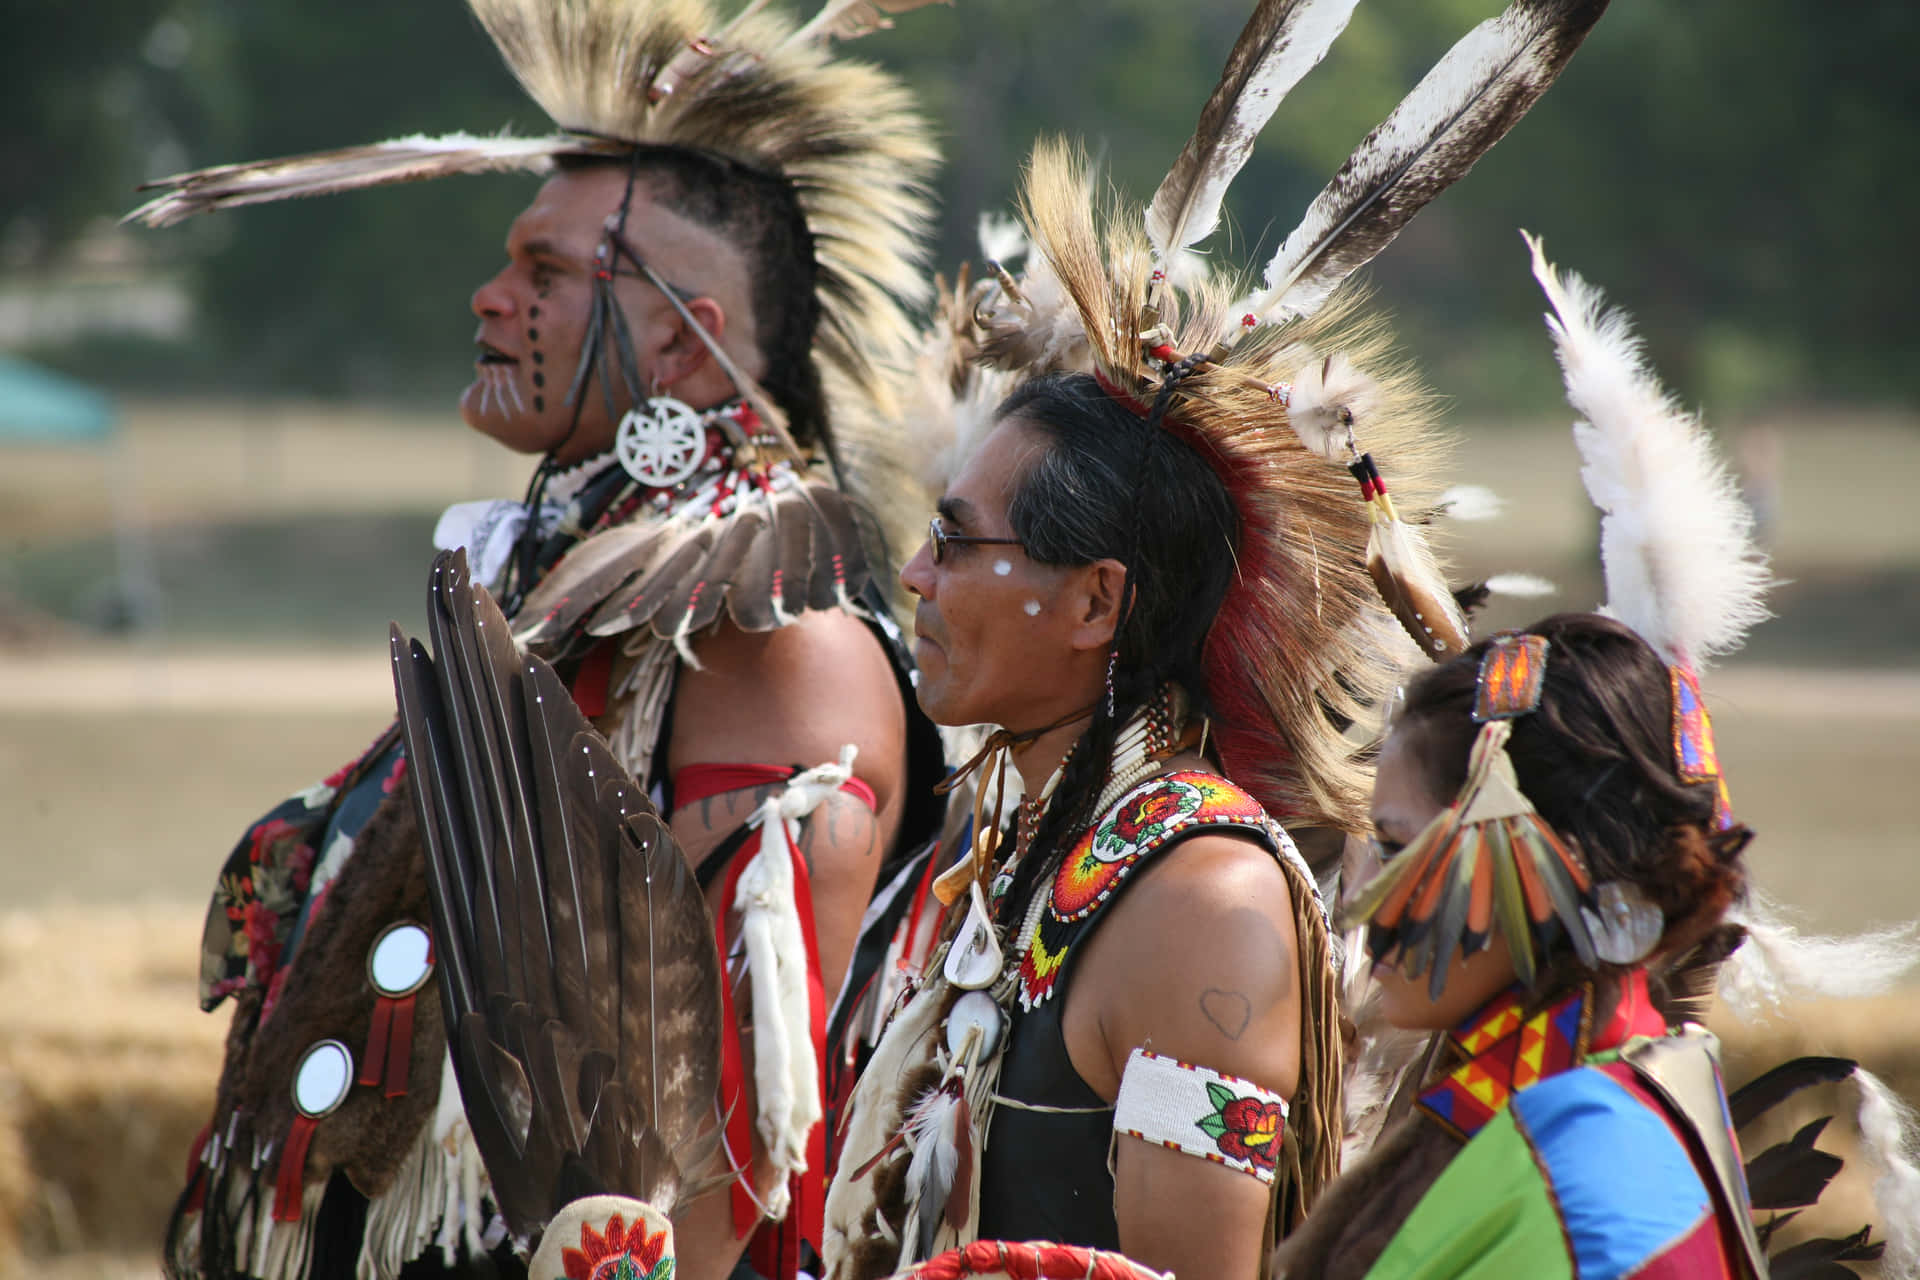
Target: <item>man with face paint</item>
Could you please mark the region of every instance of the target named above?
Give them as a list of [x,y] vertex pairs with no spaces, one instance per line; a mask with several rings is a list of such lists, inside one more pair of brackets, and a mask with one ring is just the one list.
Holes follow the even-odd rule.
[[[704,886],[727,959],[734,1013],[716,1118],[737,1181],[683,1211],[680,1274],[724,1277],[763,1218],[753,1263],[762,1274],[792,1274],[805,1246],[818,1248],[825,1159],[826,1005],[847,981],[868,900],[938,822],[939,739],[912,707],[910,685],[846,455],[875,456],[854,428],[882,414],[885,368],[908,333],[899,302],[914,297],[933,148],[905,90],[883,72],[830,59],[827,41],[860,33],[831,23],[799,29],[767,12],[725,27],[686,4],[548,6],[479,0],[473,6],[522,83],[564,130],[550,139],[420,140],[182,176],[139,213],[156,225],[224,205],[444,174],[520,167],[547,177],[506,234],[506,265],[474,292],[476,375],[460,402],[468,426],[540,462],[525,502],[462,503],[443,516],[436,540],[466,549],[472,575],[505,603],[520,644],[550,660],[631,774],[652,791]],[[203,1006],[236,1003],[215,1111],[168,1232],[167,1265],[172,1274],[396,1275],[403,1265],[479,1257],[501,1243],[445,1060],[436,989],[426,974],[377,981],[369,957],[391,930],[430,918],[404,752],[390,730],[364,756],[250,827],[223,870],[203,941]],[[759,1006],[741,938],[753,911],[774,911],[804,938],[807,997],[796,1007]],[[759,856],[762,829],[747,826],[804,769],[814,800],[780,809],[793,831],[793,900],[751,907],[735,885]],[[758,1104],[754,1026],[774,1019],[795,1051],[797,1092],[774,1123]],[[352,1058],[353,1083],[321,1108],[295,1086],[335,1044]]]

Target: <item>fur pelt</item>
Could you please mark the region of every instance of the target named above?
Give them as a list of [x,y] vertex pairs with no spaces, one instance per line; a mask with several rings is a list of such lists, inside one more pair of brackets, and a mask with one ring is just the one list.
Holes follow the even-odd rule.
[[[197,1232],[186,1231],[179,1209],[168,1231],[176,1271],[224,1274],[234,1263],[224,1247],[246,1235],[240,1216],[255,1216],[272,1198],[283,1145],[294,1119],[290,1089],[299,1060],[316,1041],[332,1038],[344,1042],[357,1060],[364,1050],[377,997],[367,980],[367,956],[378,933],[398,919],[429,920],[425,875],[408,778],[403,776],[360,833],[355,850],[310,921],[278,995],[262,1018],[265,993],[257,986],[238,993],[209,1141],[235,1140],[216,1168],[204,1215],[226,1221],[201,1223]],[[445,1044],[438,988],[430,983],[417,992],[407,1094],[389,1101],[379,1089],[354,1087],[340,1108],[318,1122],[303,1174],[308,1189],[323,1188],[337,1169],[369,1200],[386,1192],[437,1106]],[[199,1258],[177,1256],[190,1237],[202,1246]]]

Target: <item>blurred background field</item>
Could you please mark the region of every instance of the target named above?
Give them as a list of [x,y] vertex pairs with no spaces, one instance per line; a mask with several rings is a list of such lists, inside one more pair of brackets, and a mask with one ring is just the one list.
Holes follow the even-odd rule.
[[[433,516],[450,499],[517,492],[526,468],[478,444],[455,420],[361,408],[133,401],[126,406],[127,437],[164,608],[153,630],[116,639],[84,624],[88,603],[111,593],[115,570],[97,459],[51,449],[0,452],[0,581],[11,597],[0,677],[0,1243],[20,1248],[11,1265],[70,1279],[155,1274],[152,1244],[178,1183],[184,1154],[210,1103],[225,1015],[200,1015],[193,996],[200,912],[214,869],[244,825],[281,795],[320,777],[363,747],[392,711],[384,642],[387,620],[418,621]],[[1760,885],[1822,931],[1902,923],[1920,914],[1912,793],[1920,762],[1920,667],[1912,637],[1920,619],[1920,523],[1886,518],[1920,479],[1920,431],[1898,418],[1867,414],[1835,426],[1877,461],[1868,469],[1833,455],[1784,418],[1732,424],[1727,439],[1776,436],[1780,447],[1771,537],[1786,584],[1749,650],[1707,683],[1738,810],[1761,832],[1751,854]],[[1564,420],[1460,422],[1459,474],[1507,499],[1501,518],[1453,527],[1463,577],[1524,570],[1561,587],[1549,598],[1495,601],[1486,626],[1594,603],[1592,516],[1578,489]],[[1920,1098],[1920,988],[1892,998],[1804,1009],[1756,1034],[1734,1032],[1734,1067],[1801,1050],[1862,1055],[1909,1098]]]
[[[64,442],[9,435],[0,402],[0,1277],[153,1277],[154,1241],[211,1098],[224,1019],[195,1011],[198,919],[215,869],[246,822],[358,751],[390,715],[385,626],[417,623],[435,514],[453,500],[519,495],[530,466],[466,432],[451,409],[471,356],[468,293],[497,267],[506,224],[531,195],[528,181],[476,179],[221,215],[163,233],[117,228],[136,183],[185,168],[440,130],[544,129],[457,0],[88,0],[16,9],[0,60],[0,356],[22,357],[110,393],[97,434]],[[1920,209],[1920,107],[1912,92],[1920,8],[1869,0],[1838,13],[1781,0],[1616,1],[1558,87],[1465,181],[1424,213],[1369,273],[1462,440],[1454,476],[1500,494],[1502,517],[1454,527],[1460,577],[1529,572],[1559,585],[1552,597],[1495,600],[1483,627],[1595,603],[1594,518],[1580,490],[1548,345],[1515,227],[1526,226],[1638,316],[1653,359],[1685,402],[1703,406],[1753,501],[1781,577],[1773,619],[1707,685],[1738,810],[1761,833],[1750,854],[1760,885],[1822,931],[1905,923],[1920,915],[1920,515],[1920,385],[1912,226]],[[969,257],[978,214],[1007,208],[1022,154],[1042,129],[1083,137],[1126,193],[1143,199],[1178,148],[1252,0],[1195,0],[1176,19],[1148,0],[964,0],[908,15],[858,48],[915,83],[946,147],[936,261]],[[1333,54],[1283,108],[1235,190],[1221,242],[1231,260],[1258,262],[1346,154],[1443,50],[1499,0],[1367,0]],[[1808,1009],[1732,1040],[1732,1074],[1791,1051],[1855,1052],[1920,1100],[1920,986],[1884,998]]]

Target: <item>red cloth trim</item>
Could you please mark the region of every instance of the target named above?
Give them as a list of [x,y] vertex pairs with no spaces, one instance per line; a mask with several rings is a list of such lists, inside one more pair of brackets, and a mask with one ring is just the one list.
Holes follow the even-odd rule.
[[[790,766],[743,762],[739,763],[696,763],[683,766],[672,775],[673,812],[678,813],[690,805],[717,795],[753,787],[769,785],[791,778],[796,771]],[[856,776],[843,783],[839,790],[860,800],[869,810],[877,813],[877,795],[868,783]]]
[[372,1087],[382,1084],[382,1069],[386,1059],[391,1033],[394,1002],[389,997],[381,996],[376,1000],[365,1048],[361,1056],[356,1084]]
[[273,1217],[276,1222],[299,1222],[302,1216],[304,1168],[317,1122],[313,1117],[297,1115],[291,1127],[282,1152],[277,1172]]
[[606,713],[615,648],[613,640],[607,640],[594,647],[585,656],[575,674],[570,693],[583,715],[592,720]]
[[390,1100],[402,1097],[406,1094],[408,1087],[416,995],[410,994],[392,1001],[391,1034],[387,1047],[385,1067],[385,1097]]
[[1619,989],[1618,1001],[1612,1015],[1604,1027],[1595,1028],[1589,1042],[1588,1053],[1598,1053],[1613,1049],[1635,1037],[1657,1038],[1668,1034],[1664,1019],[1653,1004],[1648,985],[1648,975],[1644,969],[1634,969],[1623,976]]

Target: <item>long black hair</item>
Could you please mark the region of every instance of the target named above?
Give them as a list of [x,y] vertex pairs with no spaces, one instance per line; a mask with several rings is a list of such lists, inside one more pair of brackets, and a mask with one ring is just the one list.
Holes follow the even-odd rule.
[[1104,694],[1070,759],[1031,852],[1016,873],[1013,901],[1058,866],[1073,835],[1092,821],[1120,726],[1168,682],[1179,683],[1203,712],[1207,693],[1202,660],[1204,641],[1233,575],[1239,528],[1235,508],[1220,477],[1194,447],[1109,394],[1091,375],[1050,373],[1022,384],[998,407],[997,420],[1019,417],[1045,444],[1020,474],[1007,514],[1015,534],[1032,560],[1049,565],[1080,566],[1111,558],[1127,566],[1127,595],[1114,641],[1112,706]]

